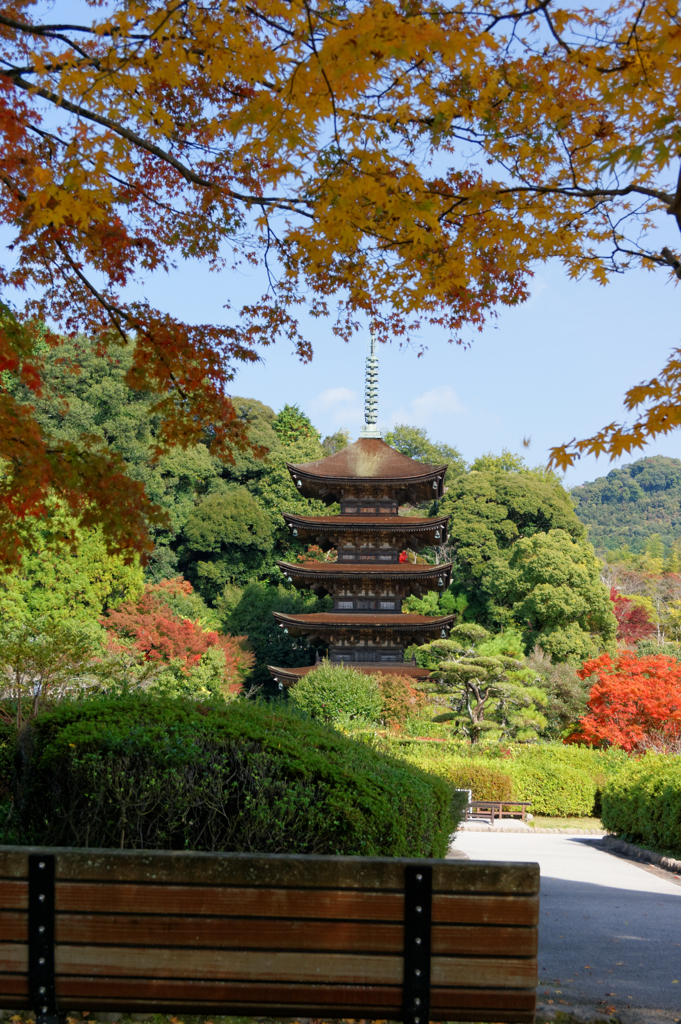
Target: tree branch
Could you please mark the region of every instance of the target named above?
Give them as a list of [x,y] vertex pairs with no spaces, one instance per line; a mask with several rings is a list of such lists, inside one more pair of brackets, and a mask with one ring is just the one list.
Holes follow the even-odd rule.
[[59,107],[111,130],[134,145],[150,153],[176,169],[187,182],[206,188],[219,190],[231,198],[247,204],[295,212],[313,220],[314,216],[292,201],[284,202],[278,199],[245,195],[224,187],[199,175],[168,152],[112,120],[71,102],[44,88],[36,87],[21,77],[19,73],[8,71],[0,72],[11,80],[16,86],[34,95],[38,95]]

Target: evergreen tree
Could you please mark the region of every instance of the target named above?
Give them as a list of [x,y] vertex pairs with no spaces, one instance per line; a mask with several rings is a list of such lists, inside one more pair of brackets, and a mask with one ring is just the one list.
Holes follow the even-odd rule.
[[449,705],[450,710],[438,715],[436,721],[451,723],[456,732],[476,744],[483,738],[525,741],[535,739],[548,723],[540,708],[547,704],[548,699],[543,689],[537,685],[536,675],[523,662],[523,643],[518,633],[511,631],[493,637],[481,626],[469,622],[452,628],[449,639],[431,642],[416,650],[418,664],[433,669],[430,683],[424,688]]

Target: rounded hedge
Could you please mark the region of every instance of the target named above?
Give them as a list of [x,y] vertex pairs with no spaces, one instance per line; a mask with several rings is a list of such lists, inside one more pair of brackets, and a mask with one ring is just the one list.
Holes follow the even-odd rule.
[[342,665],[333,665],[325,660],[321,665],[305,675],[289,690],[289,698],[295,706],[322,722],[336,722],[348,718],[359,718],[374,723],[381,717],[383,702],[378,680],[372,676]]
[[451,787],[445,782],[315,722],[273,706],[245,701],[198,705],[191,701],[138,693],[62,704],[55,710],[38,716],[21,733],[18,750],[16,792],[23,842],[50,845],[287,853],[441,857],[446,853],[449,835],[455,829]]

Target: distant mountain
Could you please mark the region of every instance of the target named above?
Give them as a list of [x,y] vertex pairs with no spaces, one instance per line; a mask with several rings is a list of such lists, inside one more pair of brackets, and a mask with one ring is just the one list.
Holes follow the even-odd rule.
[[576,512],[581,521],[589,527],[589,538],[597,550],[611,550],[626,544],[635,552],[644,552],[647,538],[657,533],[667,548],[681,538],[681,460],[662,456],[653,456],[613,470],[605,476],[572,489],[571,493],[576,506]]

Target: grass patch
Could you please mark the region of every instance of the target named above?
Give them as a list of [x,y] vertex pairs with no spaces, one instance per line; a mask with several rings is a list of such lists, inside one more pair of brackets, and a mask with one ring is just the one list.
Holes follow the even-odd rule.
[[533,821],[528,823],[531,827],[540,828],[575,828],[597,830],[603,830],[601,819],[594,817],[559,817],[535,816]]

